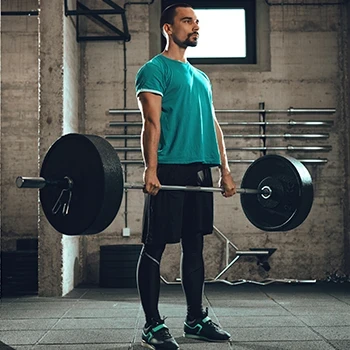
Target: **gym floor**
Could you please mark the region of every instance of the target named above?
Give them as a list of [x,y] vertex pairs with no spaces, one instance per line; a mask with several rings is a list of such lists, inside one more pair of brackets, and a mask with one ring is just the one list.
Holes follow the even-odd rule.
[[[209,306],[209,314],[214,322],[221,324],[232,336],[231,343],[209,343],[182,338],[182,328],[186,307],[184,296],[180,285],[161,285],[160,313],[167,317],[166,323],[182,349],[201,350],[211,349],[260,350],[278,349],[283,350],[327,350],[331,349],[346,350],[350,349],[350,285],[337,283],[325,284],[273,284],[262,286],[255,284],[246,284],[231,286],[221,283],[205,285],[204,306]],[[110,349],[141,350],[140,339],[144,318],[136,289],[77,288],[63,298],[46,298],[35,296],[23,296],[16,298],[2,298],[0,306],[0,349],[37,349],[54,350],[72,349],[76,350],[87,349],[105,350]]]

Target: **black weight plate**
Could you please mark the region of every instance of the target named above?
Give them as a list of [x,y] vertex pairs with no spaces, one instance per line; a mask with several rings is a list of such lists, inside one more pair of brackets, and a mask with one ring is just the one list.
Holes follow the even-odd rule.
[[49,222],[58,232],[68,235],[85,235],[99,233],[108,227],[115,217],[120,207],[123,195],[124,185],[122,168],[118,155],[108,141],[96,135],[68,134],[58,139],[50,148],[43,161],[40,176],[48,180],[60,180],[67,176],[73,180],[72,196],[68,215],[63,215],[61,207],[57,214],[53,214],[52,210],[63,189],[52,186],[47,186],[40,190],[40,199],[43,210]]
[[305,166],[297,160],[291,157],[278,155],[267,155],[258,159],[249,166],[243,177],[241,187],[245,188],[260,189],[267,184],[272,190],[271,198],[264,200],[260,194],[256,195],[241,195],[241,202],[243,210],[249,221],[258,228],[265,231],[286,231],[294,229],[302,223],[308,215],[311,209],[313,201],[313,188],[311,176]]

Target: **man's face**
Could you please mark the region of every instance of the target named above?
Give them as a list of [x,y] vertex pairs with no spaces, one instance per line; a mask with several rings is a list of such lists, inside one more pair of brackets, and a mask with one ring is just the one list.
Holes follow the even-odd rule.
[[170,32],[168,34],[177,45],[182,48],[186,48],[189,46],[193,47],[197,46],[199,35],[198,30],[199,32],[199,22],[193,9],[191,8],[184,8],[180,7],[176,9],[176,14],[174,18],[174,24],[169,26]]

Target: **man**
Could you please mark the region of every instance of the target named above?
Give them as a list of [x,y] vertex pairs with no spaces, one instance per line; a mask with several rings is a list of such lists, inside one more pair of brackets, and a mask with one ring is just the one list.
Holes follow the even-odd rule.
[[213,233],[213,193],[176,191],[158,191],[162,185],[212,186],[211,167],[218,166],[221,172],[220,182],[225,198],[235,194],[236,186],[231,176],[226,154],[223,135],[214,113],[210,80],[205,74],[191,65],[186,59],[185,53],[188,46],[196,46],[199,36],[199,22],[194,11],[190,5],[181,3],[169,6],[162,14],[160,23],[163,35],[167,38],[167,45],[164,51],[145,64],[138,72],[136,78],[136,93],[143,120],[143,127],[141,137],[142,151],[145,164],[144,177],[144,192],[148,194],[145,201],[142,241],[144,246],[139,259],[137,280],[141,302],[145,313],[146,321],[142,335],[142,346],[151,349],[179,349],[178,345],[161,318],[158,309],[160,282],[160,263],[163,252],[167,243],[182,243],[181,280],[187,303],[187,314],[184,326],[184,337],[210,341],[229,341],[230,335],[212,322],[202,305],[202,298],[204,282],[203,235]]

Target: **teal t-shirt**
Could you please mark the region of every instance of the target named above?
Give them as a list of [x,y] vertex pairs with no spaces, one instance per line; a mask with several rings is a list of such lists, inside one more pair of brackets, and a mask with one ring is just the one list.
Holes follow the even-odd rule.
[[158,150],[158,164],[188,164],[198,162],[211,165],[220,165],[220,158],[214,121],[214,110],[212,98],[212,91],[210,81],[207,75],[187,62],[186,63],[167,58],[163,55],[159,54],[142,66],[137,73],[135,84],[137,97],[142,91],[162,95],[161,132]]

